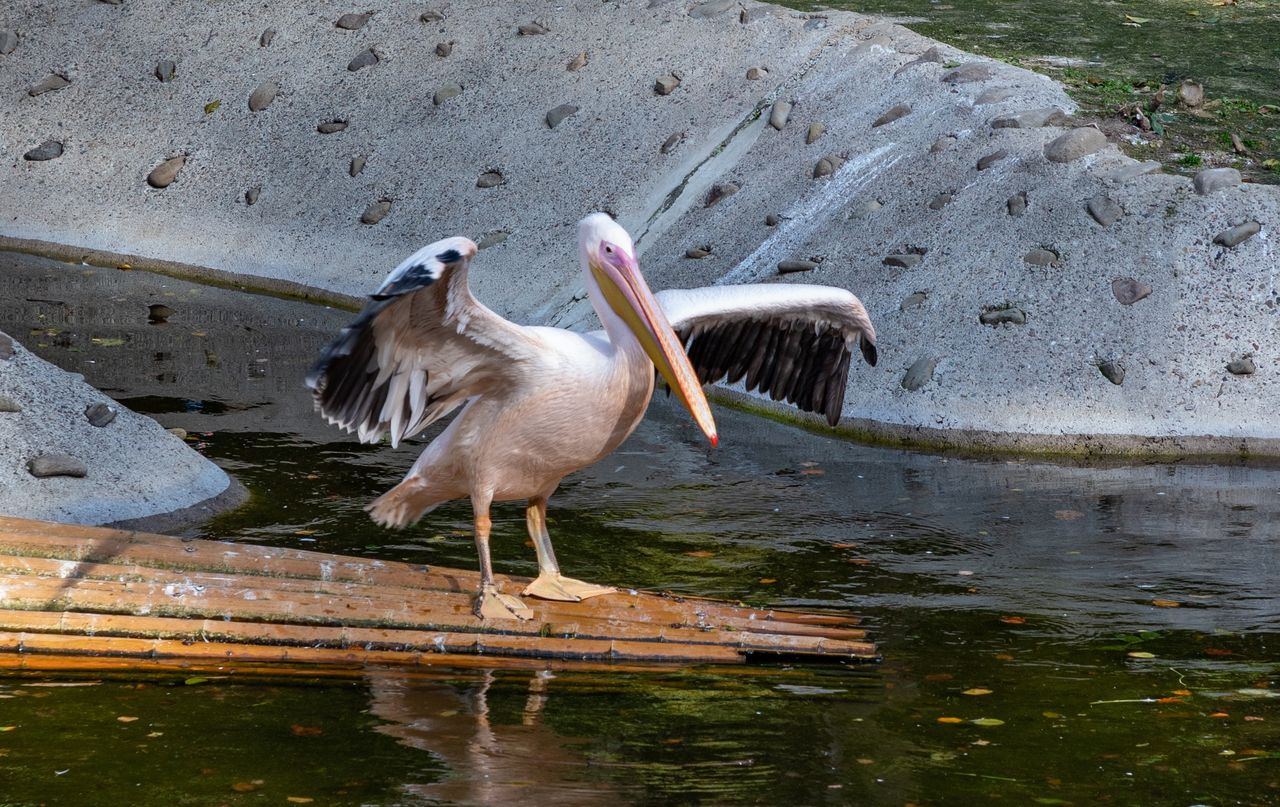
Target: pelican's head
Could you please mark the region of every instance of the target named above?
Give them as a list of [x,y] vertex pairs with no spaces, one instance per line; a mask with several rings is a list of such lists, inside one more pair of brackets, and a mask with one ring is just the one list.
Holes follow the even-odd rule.
[[632,240],[626,230],[605,213],[593,213],[579,222],[579,255],[602,317],[611,312],[631,333],[714,446],[718,441],[715,423],[700,383],[678,338],[639,270]]

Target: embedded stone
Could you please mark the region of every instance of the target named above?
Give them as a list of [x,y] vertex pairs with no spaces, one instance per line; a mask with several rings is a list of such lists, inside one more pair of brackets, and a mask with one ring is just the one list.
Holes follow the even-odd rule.
[[476,184],[476,188],[492,188],[504,184],[505,180],[502,172],[495,170],[483,172],[478,178]]
[[169,306],[161,303],[148,305],[148,322],[151,324],[158,324],[167,322],[174,312]]
[[1006,202],[1008,215],[1015,217],[1019,217],[1023,215],[1027,209],[1028,199],[1028,195],[1026,191],[1022,191],[1009,197]]
[[1262,227],[1258,221],[1249,221],[1230,228],[1218,234],[1213,239],[1214,243],[1229,248],[1233,248],[1257,234]]
[[348,121],[340,119],[334,119],[334,120],[323,122],[317,126],[317,131],[322,134],[329,134],[343,132],[348,126]]
[[979,317],[981,324],[997,327],[1003,324],[1020,325],[1025,325],[1026,321],[1025,312],[1017,308],[1001,308],[988,310],[981,313]]
[[362,214],[360,218],[361,223],[367,225],[373,225],[378,223],[386,217],[392,206],[392,200],[384,198],[369,205]]
[[956,136],[948,134],[941,136],[930,146],[930,154],[939,154],[949,149],[957,140]]
[[1203,86],[1191,80],[1184,80],[1179,87],[1178,92],[1178,100],[1185,106],[1192,108],[1196,108],[1202,106],[1205,96]]
[[1160,172],[1163,166],[1159,161],[1152,160],[1141,162],[1131,162],[1105,176],[1107,180],[1116,183],[1124,183],[1145,175]]
[[424,12],[420,15],[419,20],[424,23],[430,23],[443,21],[444,17],[442,13],[436,10],[429,10]]
[[993,120],[991,124],[992,128],[1010,128],[1027,129],[1058,125],[1065,123],[1070,118],[1064,111],[1057,107],[1047,107],[999,117]]
[[118,409],[105,403],[99,402],[86,406],[84,414],[87,420],[92,426],[101,428],[107,426],[116,419]]
[[37,478],[46,478],[60,476],[82,478],[87,475],[88,469],[85,463],[67,454],[61,453],[46,453],[29,460],[27,467],[30,474]]
[[914,253],[905,253],[901,254],[892,254],[884,258],[882,262],[884,265],[897,268],[908,269],[912,268],[919,264],[922,260],[922,255]]
[[818,267],[818,263],[811,260],[782,260],[777,265],[777,271],[781,274],[786,274],[812,271]]
[[740,188],[736,183],[730,182],[714,184],[708,193],[705,203],[705,207],[710,207],[715,205],[726,198],[738,192]]
[[163,60],[158,62],[155,68],[154,73],[157,79],[162,83],[167,83],[173,80],[176,73],[176,63],[170,60]]
[[461,94],[463,87],[457,82],[450,81],[446,83],[436,90],[433,96],[433,104],[438,106],[447,100],[455,97]]
[[347,67],[348,71],[355,72],[366,67],[377,65],[380,60],[378,56],[372,48],[369,48],[356,55],[349,63]]
[[268,80],[260,84],[251,94],[248,101],[248,106],[251,112],[258,112],[267,109],[275,99],[279,91],[279,87],[274,81]]
[[942,64],[945,60],[940,50],[937,46],[933,46],[921,54],[916,58],[902,65],[895,71],[894,76],[896,77],[913,67],[931,63]]
[[520,25],[517,30],[518,35],[523,36],[529,36],[542,35],[548,33],[550,29],[540,22],[535,21],[531,23]]
[[570,72],[576,72],[588,64],[589,56],[588,52],[583,51],[571,60],[565,68]]
[[15,344],[11,337],[4,333],[0,332],[0,361],[11,359],[15,354]]
[[909,104],[901,103],[892,107],[877,118],[872,124],[872,128],[880,127],[908,115],[912,112],[912,108]]
[[945,83],[952,84],[970,83],[980,81],[984,81],[994,77],[994,70],[987,65],[976,62],[971,62],[959,66],[944,74],[941,80]]
[[1086,206],[1088,214],[1099,224],[1104,227],[1108,227],[1124,215],[1122,209],[1118,203],[1105,194],[1100,194],[1090,199]]
[[187,159],[186,155],[178,155],[162,162],[149,173],[146,179],[147,183],[153,188],[162,189],[167,187],[175,181],[179,173],[184,166]]
[[746,73],[746,79],[754,81],[764,78],[768,71],[759,67],[750,67]]
[[1055,252],[1051,250],[1042,248],[1036,248],[1029,251],[1024,257],[1024,262],[1029,265],[1043,267],[1053,266],[1059,262],[1060,256]]
[[445,58],[449,57],[452,52],[454,44],[451,40],[447,42],[439,42],[435,47],[435,52],[438,57]]
[[347,13],[339,17],[335,23],[335,27],[345,30],[357,30],[363,27],[373,15],[373,11],[364,13]]
[[1106,136],[1100,130],[1090,127],[1079,127],[1066,132],[1044,146],[1044,154],[1050,161],[1062,163],[1070,162],[1092,154],[1104,148],[1107,144]]
[[359,155],[352,158],[349,167],[349,174],[352,178],[358,175],[365,169],[367,162],[367,157]]
[[261,188],[257,186],[250,188],[246,191],[244,196],[246,205],[251,206],[256,204],[260,196]]
[[1246,356],[1235,359],[1228,363],[1226,368],[1228,372],[1234,375],[1253,375],[1256,371],[1256,364],[1251,356]]
[[704,246],[705,247],[693,247],[686,250],[685,257],[692,259],[701,259],[710,255],[711,251],[709,248]]
[[781,219],[776,213],[768,213],[765,218],[765,222],[766,226],[772,227],[776,226],[780,223]]
[[927,300],[928,294],[922,291],[917,291],[909,295],[902,300],[899,307],[901,311],[905,311],[911,308],[918,307],[924,304]]
[[788,101],[779,99],[772,105],[768,121],[769,125],[776,130],[781,131],[788,121],[792,108],[792,104]]
[[1009,99],[1015,95],[1014,91],[1004,88],[989,88],[978,95],[974,102],[975,106],[989,105],[999,103]]
[[940,193],[931,200],[928,204],[929,209],[934,210],[940,210],[953,201],[953,194],[949,193]]
[[483,250],[501,244],[509,237],[510,233],[504,230],[496,230],[485,233],[477,242],[477,250]]
[[901,386],[908,391],[915,391],[923,387],[931,381],[939,359],[931,357],[920,357],[907,370],[901,382]]
[[664,96],[669,95],[680,85],[680,79],[673,75],[668,74],[657,79],[654,86],[654,91],[659,95]]
[[0,413],[18,413],[22,411],[21,405],[11,398],[4,395],[0,395]]
[[1131,277],[1113,279],[1112,290],[1114,298],[1122,305],[1129,306],[1149,296],[1153,290],[1149,284],[1143,283]]
[[16,32],[11,30],[2,30],[0,33],[0,55],[7,55],[13,52],[20,41]]
[[805,144],[811,144],[817,141],[825,132],[825,125],[820,122],[813,122],[808,128],[805,139]]
[[275,29],[271,28],[267,28],[260,34],[259,42],[260,47],[267,47],[271,45],[277,33]]
[[828,155],[818,160],[813,170],[813,179],[821,178],[829,176],[835,173],[846,161],[837,155]]
[[1118,362],[1111,360],[1101,361],[1097,366],[1099,371],[1108,381],[1117,386],[1123,383],[1125,376],[1125,368]]
[[64,148],[61,142],[54,140],[47,140],[38,146],[27,151],[22,157],[28,161],[48,161],[62,156],[64,152]]
[[71,82],[66,78],[61,75],[54,73],[46,77],[32,86],[28,90],[28,95],[34,97],[70,86]]
[[691,7],[688,11],[688,15],[693,18],[709,18],[720,14],[737,5],[737,0],[706,0]]
[[1200,171],[1193,179],[1193,185],[1196,192],[1201,195],[1207,195],[1240,185],[1242,181],[1241,173],[1236,168],[1213,168]]
[[1008,151],[1004,148],[978,159],[976,166],[977,170],[981,171],[985,170],[1008,156]]
[[549,128],[554,129],[564,120],[579,111],[579,107],[571,104],[562,104],[549,111],[546,115],[546,122]]
[[672,151],[684,140],[685,132],[677,132],[669,136],[659,149],[662,154],[666,154]]

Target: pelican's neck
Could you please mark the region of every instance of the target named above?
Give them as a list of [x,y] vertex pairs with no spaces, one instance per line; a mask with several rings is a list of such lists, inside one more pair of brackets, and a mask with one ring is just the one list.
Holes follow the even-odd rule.
[[584,258],[581,262],[584,280],[592,306],[609,338],[609,342],[621,353],[649,360],[640,343],[630,328],[606,301]]

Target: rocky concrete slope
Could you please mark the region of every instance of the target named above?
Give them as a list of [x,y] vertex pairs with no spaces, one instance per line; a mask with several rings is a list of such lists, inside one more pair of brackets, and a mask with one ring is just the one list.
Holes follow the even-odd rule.
[[[161,0],[86,3],[72,8],[19,0],[0,14],[0,28],[14,29],[0,79],[0,151],[7,156],[0,234],[157,258],[356,294],[369,290],[406,253],[445,234],[466,233],[485,246],[471,279],[482,300],[516,319],[584,327],[592,322],[573,255],[573,223],[591,209],[610,209],[636,234],[654,287],[749,282],[821,282],[848,287],[864,298],[880,329],[881,365],[854,371],[846,406],[850,425],[865,433],[937,443],[1087,450],[1280,453],[1275,335],[1280,299],[1273,228],[1280,215],[1280,190],[1240,184],[1229,170],[1188,181],[1125,158],[1101,132],[1069,119],[1070,99],[1048,78],[952,50],[889,23],[848,13],[808,15],[752,2],[382,3],[368,16],[336,3],[259,5],[237,0],[174,11]],[[779,276],[782,261],[799,261],[810,270]]]
[[130,521],[198,506],[228,491],[230,480],[225,473],[151,419],[131,412],[86,384],[79,376],[67,373],[34,356],[0,332],[0,514],[88,524]]

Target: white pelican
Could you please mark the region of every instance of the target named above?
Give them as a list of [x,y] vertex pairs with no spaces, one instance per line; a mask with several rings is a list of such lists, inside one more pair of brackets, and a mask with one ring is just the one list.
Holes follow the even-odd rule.
[[824,414],[834,426],[841,414],[852,347],[857,344],[868,364],[876,364],[875,332],[863,304],[847,290],[812,285],[768,284],[651,292],[640,273],[630,235],[606,214],[596,212],[579,222],[578,250],[586,287],[605,330],[582,334],[556,328],[515,325],[474,299],[465,278],[477,245],[460,236],[426,245],[396,268],[370,297],[362,312],[324,351],[307,378],[318,409],[328,421],[373,443],[388,435],[394,447],[462,404],[462,412],[428,445],[402,482],[366,507],[377,524],[393,528],[409,526],[443,502],[470,497],[482,580],[474,611],[483,619],[531,619],[532,611],[516,597],[500,593],[494,585],[489,550],[491,501],[527,500],[527,527],[536,549],[539,574],[523,593],[548,599],[574,601],[615,590],[562,577],[546,527],[546,503],[564,476],[599,461],[621,444],[641,420],[653,390],[655,366],[713,444],[717,443],[716,427],[701,385],[723,379]]

